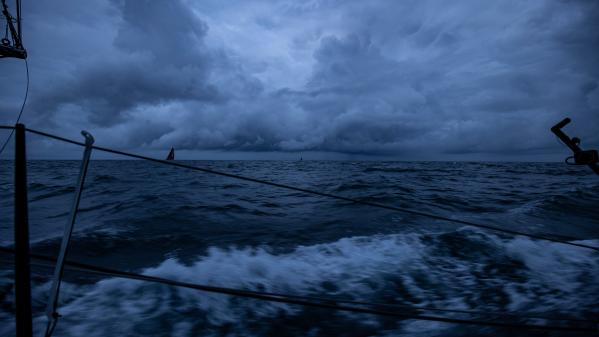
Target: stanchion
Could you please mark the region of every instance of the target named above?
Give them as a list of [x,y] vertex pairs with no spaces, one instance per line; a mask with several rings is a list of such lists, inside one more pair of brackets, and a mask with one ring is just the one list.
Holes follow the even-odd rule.
[[17,337],[32,337],[32,323],[31,300],[29,235],[28,212],[26,157],[25,126],[22,124],[17,124],[15,130],[15,146],[14,203],[14,230],[15,260],[15,295],[16,317],[16,333]]
[[73,201],[71,208],[70,215],[65,226],[59,254],[55,267],[52,286],[46,312],[48,318],[48,322],[45,335],[47,337],[51,336],[57,322],[59,315],[56,311],[58,304],[58,299],[61,281],[65,263],[66,256],[73,230],[87,171],[94,141],[93,136],[85,131],[81,131],[82,134],[85,138],[85,148],[82,161]]

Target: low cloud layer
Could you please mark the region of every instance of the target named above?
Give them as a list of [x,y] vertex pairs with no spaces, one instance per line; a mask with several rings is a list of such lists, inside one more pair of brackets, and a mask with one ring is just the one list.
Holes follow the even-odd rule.
[[[475,1],[448,2],[432,1],[312,1],[299,4],[294,1],[201,1],[169,1],[97,0],[81,2],[72,0],[42,4],[24,4],[24,40],[30,56],[32,86],[24,120],[29,126],[72,136],[81,129],[91,130],[101,144],[132,150],[163,150],[171,147],[188,151],[280,152],[312,151],[405,158],[443,155],[490,156],[564,153],[547,129],[566,115],[574,118],[573,128],[587,146],[599,143],[599,4],[595,1],[505,1],[494,3]],[[0,94],[0,118],[4,124],[12,124],[21,97],[22,67],[18,62],[0,60],[3,88]]]

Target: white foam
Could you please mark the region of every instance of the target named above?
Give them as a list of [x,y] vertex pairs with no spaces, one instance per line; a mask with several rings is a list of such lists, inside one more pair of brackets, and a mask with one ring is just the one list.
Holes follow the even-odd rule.
[[[528,307],[534,307],[538,309],[568,311],[576,312],[577,308],[585,297],[590,300],[599,301],[597,285],[599,285],[599,261],[597,254],[587,249],[552,242],[531,240],[522,237],[518,237],[507,242],[505,246],[507,253],[513,257],[524,262],[529,271],[529,279],[524,290],[520,286],[518,291],[512,284],[505,285],[512,297],[511,310],[517,310]],[[560,292],[560,296],[543,296],[543,298],[537,298],[538,294],[542,293],[542,289]],[[597,240],[585,240],[581,243],[593,246],[597,244]],[[529,290],[538,290],[537,294],[531,294]]]
[[[332,243],[298,247],[290,253],[275,254],[268,247],[223,249],[212,248],[190,266],[173,259],[167,259],[159,265],[145,270],[145,274],[194,283],[293,294],[324,294],[360,300],[379,301],[383,299],[411,300],[421,306],[433,306],[458,309],[473,309],[472,302],[478,307],[495,309],[498,303],[483,303],[484,293],[490,289],[503,289],[511,302],[504,309],[542,311],[564,308],[572,313],[590,307],[596,299],[599,265],[593,253],[573,247],[518,238],[507,240],[465,227],[458,233],[465,241],[472,240],[487,247],[480,256],[468,258],[452,256],[439,248],[438,235],[430,235],[426,241],[423,235],[415,234],[344,238]],[[65,283],[61,293],[60,320],[56,334],[66,336],[149,335],[160,330],[164,335],[191,336],[201,331],[202,335],[219,335],[219,328],[229,325],[228,336],[247,335],[250,324],[262,321],[266,327],[279,317],[294,317],[302,314],[302,307],[240,299],[228,296],[110,277],[87,287]],[[498,273],[482,276],[485,267],[499,259],[509,259],[520,261],[522,281],[515,281]],[[452,325],[407,321],[391,334],[450,328]],[[362,326],[376,327],[379,322],[374,316],[342,314]],[[46,284],[34,290],[34,296],[40,296],[48,289]],[[37,317],[36,329],[42,328],[46,318]],[[495,252],[487,257],[485,250]],[[319,322],[313,322],[317,330]]]

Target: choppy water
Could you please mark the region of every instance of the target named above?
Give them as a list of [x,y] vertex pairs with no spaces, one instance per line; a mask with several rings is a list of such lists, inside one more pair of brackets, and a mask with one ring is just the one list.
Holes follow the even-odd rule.
[[[304,295],[322,295],[366,301],[442,308],[520,312],[596,320],[599,312],[599,254],[593,251],[519,237],[503,236],[493,232],[387,211],[140,161],[92,161],[69,254],[72,260],[196,283]],[[586,244],[599,245],[599,179],[588,170],[550,163],[432,163],[319,161],[201,161],[188,163],[219,170],[402,207],[534,233],[552,233],[564,240],[582,239]],[[502,329],[381,318],[262,302],[113,278],[103,278],[67,271],[63,283],[56,336],[375,336],[415,335],[434,336],[515,334]],[[79,168],[78,161],[31,161],[28,169],[32,252],[56,256]],[[0,174],[0,246],[12,246],[12,163],[4,160]],[[0,336],[14,334],[12,267],[4,255],[0,272]],[[48,294],[50,269],[33,266],[35,325],[38,336],[45,324],[43,312]],[[521,335],[548,335],[544,332],[519,331]],[[523,319],[519,322],[552,323],[541,320]]]

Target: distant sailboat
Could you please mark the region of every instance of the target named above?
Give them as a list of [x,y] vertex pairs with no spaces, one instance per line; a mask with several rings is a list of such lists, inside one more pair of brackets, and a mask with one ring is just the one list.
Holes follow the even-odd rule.
[[172,147],[171,146],[170,152],[169,152],[167,157],[166,160],[174,160],[175,158],[174,148]]

